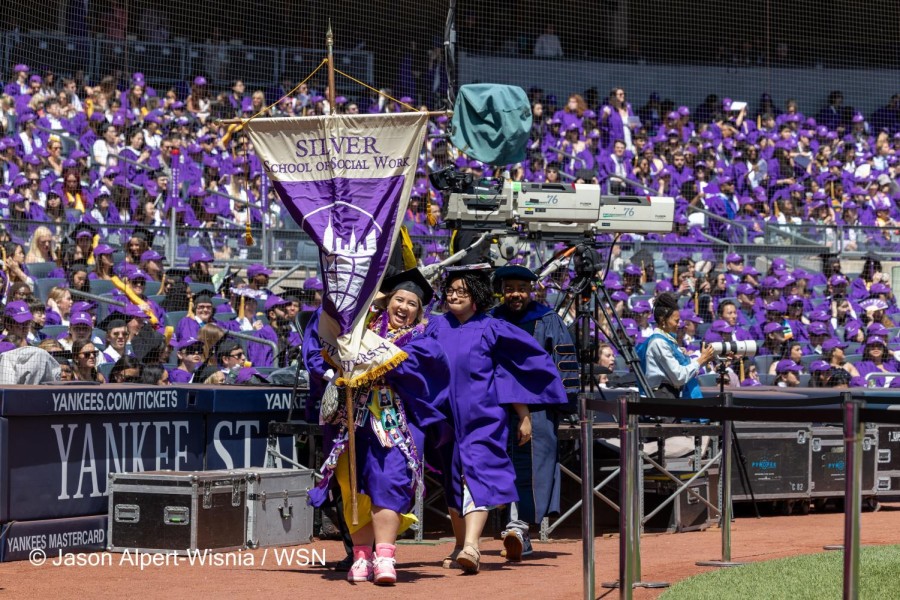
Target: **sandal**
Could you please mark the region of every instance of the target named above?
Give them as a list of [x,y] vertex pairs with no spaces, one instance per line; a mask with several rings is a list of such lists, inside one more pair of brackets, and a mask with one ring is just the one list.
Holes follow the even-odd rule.
[[465,573],[475,574],[479,571],[480,563],[480,551],[472,545],[467,545],[459,552],[456,558],[456,561]]
[[456,561],[456,557],[462,549],[462,547],[454,546],[453,550],[443,559],[442,564],[442,569],[451,569],[458,568],[459,566]]

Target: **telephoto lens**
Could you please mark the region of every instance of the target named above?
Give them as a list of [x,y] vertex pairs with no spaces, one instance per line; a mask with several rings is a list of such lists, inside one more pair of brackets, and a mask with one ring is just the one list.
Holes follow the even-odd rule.
[[756,341],[750,340],[744,341],[712,342],[711,345],[716,355],[720,357],[732,355],[736,357],[754,357],[757,353],[757,345]]

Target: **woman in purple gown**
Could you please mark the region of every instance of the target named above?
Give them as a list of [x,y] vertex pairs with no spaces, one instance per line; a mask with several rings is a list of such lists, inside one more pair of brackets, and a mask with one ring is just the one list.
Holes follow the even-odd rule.
[[[426,428],[446,422],[450,374],[446,357],[435,340],[425,335],[424,308],[434,294],[431,287],[416,268],[385,280],[381,288],[386,295],[382,309],[371,317],[368,328],[401,349],[407,357],[373,385],[364,387],[356,396],[355,418],[356,462],[359,491],[371,500],[371,510],[368,515],[360,511],[358,525],[348,524],[353,541],[354,562],[348,574],[348,581],[355,582],[374,580],[375,584],[389,585],[396,582],[395,561],[395,542],[404,514],[409,511],[414,500],[416,486],[422,485]],[[325,501],[329,482],[336,473],[340,481],[338,462],[347,446],[346,414],[339,409],[340,429],[322,469],[324,478],[310,494],[310,503],[318,507]],[[327,364],[322,361],[309,361],[310,381],[321,381],[326,375]],[[350,507],[350,498],[344,497],[344,507]]]
[[[880,337],[874,336],[867,339],[864,346],[863,359],[855,365],[859,375],[863,379],[871,373],[884,372],[888,373],[897,371],[897,366],[888,353],[885,340]],[[893,378],[885,377],[874,377],[874,387],[888,387]]]
[[557,369],[549,355],[529,333],[488,313],[494,302],[488,268],[469,266],[448,272],[442,291],[449,313],[431,319],[428,332],[440,342],[449,361],[451,374],[450,401],[456,435],[451,457],[449,452],[442,453],[446,495],[456,540],[454,552],[443,563],[449,569],[454,561],[467,572],[476,573],[480,565],[479,540],[490,509],[517,500],[514,468],[507,452],[508,424],[506,404],[519,416],[518,443],[524,444],[531,440],[531,418],[527,404],[566,404],[566,394]]

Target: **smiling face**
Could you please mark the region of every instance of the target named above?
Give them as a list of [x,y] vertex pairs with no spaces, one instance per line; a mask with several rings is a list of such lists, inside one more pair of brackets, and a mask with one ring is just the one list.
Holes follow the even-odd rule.
[[390,298],[387,308],[390,329],[396,329],[408,327],[415,323],[417,319],[422,306],[419,298],[415,293],[405,290],[396,290]]
[[505,304],[509,310],[515,313],[523,312],[529,304],[533,290],[533,285],[530,281],[511,279],[503,280],[502,289]]

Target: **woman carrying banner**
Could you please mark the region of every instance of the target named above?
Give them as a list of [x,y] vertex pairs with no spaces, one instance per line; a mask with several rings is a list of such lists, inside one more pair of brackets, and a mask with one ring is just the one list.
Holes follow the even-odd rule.
[[[375,304],[379,310],[370,318],[369,329],[401,349],[406,358],[374,384],[355,390],[355,416],[356,464],[359,493],[359,523],[355,525],[347,518],[353,541],[354,562],[348,574],[348,581],[358,582],[374,579],[375,584],[390,585],[397,581],[394,563],[395,543],[398,532],[411,524],[413,520],[404,515],[412,506],[416,485],[422,485],[425,427],[447,421],[443,411],[448,410],[449,369],[445,355],[436,341],[425,335],[424,307],[434,295],[431,287],[416,268],[385,279],[380,290],[387,295]],[[345,515],[351,504],[347,482],[347,460],[342,457],[348,442],[345,414],[339,401],[335,414],[329,414],[328,403],[324,401],[320,417],[324,423],[340,423],[340,431],[322,469],[324,478],[310,494],[310,503],[317,507],[325,501],[330,479],[336,474],[344,499]],[[326,378],[327,364],[319,361],[309,361],[310,380]]]
[[444,462],[445,492],[456,539],[456,549],[443,563],[447,569],[455,562],[467,572],[477,573],[480,566],[479,540],[490,509],[518,500],[513,464],[507,452],[507,441],[509,433],[506,405],[510,406],[519,417],[517,436],[519,446],[531,440],[531,417],[527,405],[565,405],[567,398],[558,370],[545,350],[525,331],[488,313],[493,304],[493,294],[487,265],[473,265],[449,271],[442,289],[449,312],[431,320],[428,333],[435,336],[447,355],[452,373],[450,399],[456,433],[456,443],[450,452],[440,453]]

